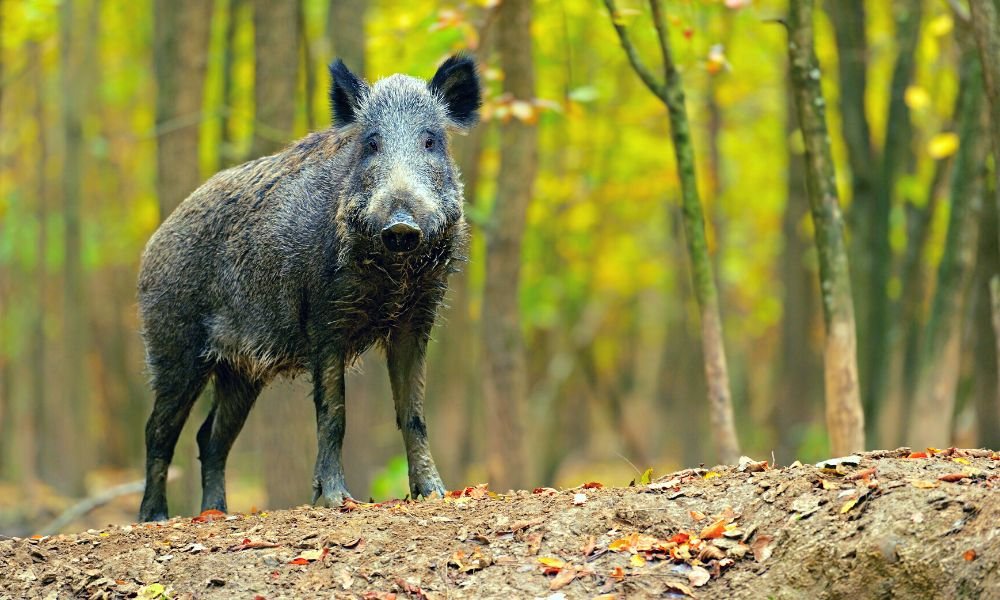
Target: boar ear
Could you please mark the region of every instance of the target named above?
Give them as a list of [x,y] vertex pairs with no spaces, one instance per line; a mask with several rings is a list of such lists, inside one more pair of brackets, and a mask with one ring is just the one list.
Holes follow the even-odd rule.
[[346,126],[356,121],[356,112],[360,104],[361,97],[367,92],[367,84],[348,69],[342,60],[338,59],[329,65],[331,80],[329,94],[333,123],[337,126]]
[[481,104],[481,86],[475,62],[470,56],[463,54],[458,54],[447,59],[440,67],[429,84],[430,90],[442,100],[447,108],[450,120],[457,126],[464,129],[468,128],[475,124],[478,119],[478,110]]

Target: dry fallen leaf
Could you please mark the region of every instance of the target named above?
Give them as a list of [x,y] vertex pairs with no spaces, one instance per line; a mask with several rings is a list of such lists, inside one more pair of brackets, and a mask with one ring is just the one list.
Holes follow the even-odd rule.
[[950,473],[938,477],[938,480],[946,482],[956,482],[960,481],[969,477],[969,475],[965,473]]
[[214,509],[210,509],[201,512],[198,516],[193,518],[192,522],[198,523],[203,522],[209,522],[226,519],[226,514],[222,511]]
[[756,561],[760,563],[764,562],[772,555],[774,547],[774,537],[766,534],[759,534],[750,545]]
[[694,595],[692,590],[686,586],[678,582],[673,581],[669,581],[665,583],[666,587],[666,591],[670,591],[675,592],[682,594],[686,596],[693,597]]
[[594,535],[590,535],[584,544],[581,549],[582,553],[585,557],[590,556],[593,552],[596,546],[596,539]]
[[699,522],[705,519],[706,515],[698,510],[693,510],[688,512],[692,518],[695,522]]
[[930,489],[939,487],[940,483],[936,481],[924,480],[911,480],[911,485],[917,488],[922,489]]
[[600,489],[604,487],[602,483],[594,481],[583,484],[583,489]]
[[646,561],[642,556],[638,554],[633,554],[630,559],[630,566],[637,568],[641,567],[645,565]]
[[727,523],[727,519],[723,518],[718,520],[704,528],[701,532],[699,536],[702,539],[713,539],[721,537],[725,531],[725,527]]
[[964,560],[969,561],[974,561],[977,557],[977,553],[975,549],[969,549],[963,553]]
[[272,548],[280,546],[279,544],[263,541],[252,541],[248,538],[244,538],[241,543],[232,546],[227,549],[231,552],[252,549]]
[[687,574],[690,583],[695,587],[700,587],[706,584],[710,580],[711,576],[708,570],[700,566],[693,566]]
[[855,497],[848,500],[841,506],[840,510],[840,514],[844,514],[848,512],[857,505],[859,499]]
[[550,583],[549,589],[553,591],[561,589],[573,581],[578,576],[578,570],[571,568],[563,568],[555,576]]

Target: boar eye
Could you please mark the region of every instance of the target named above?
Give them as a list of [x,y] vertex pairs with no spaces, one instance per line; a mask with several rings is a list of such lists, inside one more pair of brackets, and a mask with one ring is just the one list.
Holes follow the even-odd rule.
[[374,153],[378,151],[379,150],[379,146],[378,141],[374,139],[370,139],[368,142],[368,149],[370,153]]
[[428,150],[432,150],[435,146],[435,142],[434,138],[430,137],[429,137],[425,140],[424,144],[424,148]]

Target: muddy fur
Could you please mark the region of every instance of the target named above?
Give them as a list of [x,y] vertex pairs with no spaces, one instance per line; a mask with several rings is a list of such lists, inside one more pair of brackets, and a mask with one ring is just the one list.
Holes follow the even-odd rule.
[[[151,238],[143,255],[138,288],[147,363],[156,400],[147,428],[147,486],[140,513],[141,521],[166,518],[164,478],[178,436],[193,403],[209,379],[215,378],[215,405],[197,435],[203,466],[203,508],[225,509],[224,472],[226,456],[261,388],[276,375],[306,372],[313,377],[320,447],[314,483],[315,501],[334,505],[347,496],[340,463],[340,445],[343,435],[343,370],[367,349],[379,344],[388,354],[394,399],[410,461],[411,491],[416,495],[444,491],[427,445],[423,409],[424,353],[428,336],[447,287],[447,278],[461,263],[467,239],[459,174],[447,148],[448,132],[473,124],[481,92],[473,62],[456,56],[443,64],[431,84],[398,74],[370,86],[354,76],[339,60],[331,66],[334,127],[302,138],[283,151],[216,174],[182,203]],[[420,246],[408,254],[389,252],[379,233],[401,215],[421,230]]]

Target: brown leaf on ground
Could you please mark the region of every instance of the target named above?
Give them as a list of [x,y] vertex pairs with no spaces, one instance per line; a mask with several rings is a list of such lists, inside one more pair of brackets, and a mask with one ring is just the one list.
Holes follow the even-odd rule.
[[394,580],[395,584],[404,592],[422,600],[426,599],[427,597],[426,593],[418,586],[410,583],[401,577],[396,577]]
[[454,566],[464,573],[472,572],[483,569],[492,564],[492,557],[487,554],[484,554],[480,548],[476,548],[471,554],[467,554],[462,550],[457,550],[452,556],[448,564]]
[[700,587],[706,584],[710,580],[711,576],[708,570],[700,566],[693,566],[687,574],[690,584],[695,587]]
[[584,544],[581,549],[582,554],[586,557],[592,554],[596,546],[596,539],[594,535],[590,535]]
[[561,589],[573,581],[578,575],[578,571],[573,568],[561,568],[559,571],[550,583],[549,589],[553,591]]
[[765,562],[772,554],[774,547],[774,537],[766,534],[759,534],[750,545],[752,551],[755,559],[759,563]]
[[937,478],[939,481],[950,482],[957,482],[970,477],[967,473],[950,473],[942,475]]
[[253,541],[248,538],[244,538],[241,543],[229,547],[227,551],[232,552],[253,549],[271,548],[278,547],[279,544],[263,541]]

